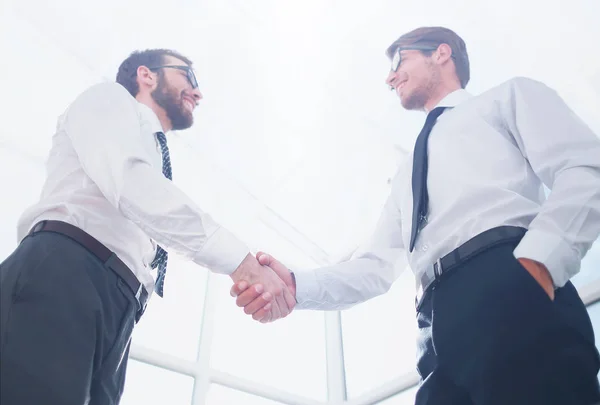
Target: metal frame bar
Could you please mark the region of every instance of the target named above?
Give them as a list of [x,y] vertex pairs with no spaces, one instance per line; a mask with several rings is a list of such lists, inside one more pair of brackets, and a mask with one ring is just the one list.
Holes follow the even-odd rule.
[[579,294],[586,307],[591,305],[599,301],[600,301],[600,278],[582,287],[578,288]]
[[416,372],[411,372],[387,382],[371,391],[364,394],[347,402],[348,405],[367,405],[376,404],[403,392],[413,387],[418,384],[420,378]]
[[327,374],[328,403],[342,403],[347,400],[347,396],[345,367],[343,349],[343,340],[341,322],[341,315],[340,311],[331,311],[325,313],[325,327],[326,349]]
[[[290,393],[210,368],[210,350],[214,329],[214,303],[213,294],[214,288],[210,288],[211,280],[216,276],[209,274],[207,283],[199,352],[196,361],[186,360],[132,343],[130,357],[135,360],[193,377],[195,381],[191,405],[204,405],[210,384],[216,384],[283,403],[293,405],[341,404],[356,405],[372,405],[401,393],[417,385],[420,379],[416,372],[411,372],[389,381],[367,393],[355,398],[348,400],[346,386],[341,321],[341,313],[338,311],[325,313],[326,332],[327,372],[328,401],[323,402]],[[600,301],[600,279],[578,289],[582,300],[588,306]]]
[[202,405],[206,402],[206,398],[210,385],[210,350],[212,346],[212,341],[214,334],[214,318],[216,301],[214,297],[215,288],[211,288],[215,275],[209,271],[207,277],[203,311],[202,316],[202,327],[199,342],[199,346],[195,371],[193,392],[192,397],[192,405]]
[[280,390],[274,387],[252,381],[219,371],[215,370],[211,370],[210,375],[210,381],[213,383],[244,392],[250,394],[255,395],[286,404],[295,405],[321,405],[323,402],[308,398],[299,396],[291,393]]

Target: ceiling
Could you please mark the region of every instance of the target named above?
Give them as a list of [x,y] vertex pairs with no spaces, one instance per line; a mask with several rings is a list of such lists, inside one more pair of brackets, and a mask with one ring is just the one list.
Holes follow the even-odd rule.
[[178,50],[193,60],[204,97],[196,114],[196,125],[177,134],[172,144],[175,181],[220,222],[235,232],[254,249],[264,249],[300,267],[334,262],[348,255],[370,233],[389,190],[389,179],[409,150],[423,121],[422,113],[404,112],[395,96],[383,84],[389,66],[383,51],[397,36],[420,25],[446,25],[465,38],[471,58],[472,80],[467,90],[476,94],[516,75],[532,76],[555,87],[596,132],[600,132],[600,62],[595,51],[600,33],[598,0],[557,1],[507,0],[502,2],[446,1],[413,2],[384,0],[365,2],[330,0],[277,1],[269,0],[170,1],[110,0],[99,2],[68,0],[5,0],[2,21],[2,52],[8,63],[0,67],[3,89],[8,90],[4,132],[0,136],[0,146],[12,149],[40,170],[57,117],[80,91],[99,80],[113,80],[118,64],[134,49],[165,47]]

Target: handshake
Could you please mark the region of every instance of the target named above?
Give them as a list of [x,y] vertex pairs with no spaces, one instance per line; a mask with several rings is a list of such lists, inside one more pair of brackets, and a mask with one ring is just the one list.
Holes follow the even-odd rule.
[[244,308],[244,312],[252,316],[252,318],[263,323],[271,322],[284,317],[291,313],[296,303],[296,289],[295,280],[291,272],[281,263],[266,253],[258,252],[255,258],[252,254],[248,254],[238,267],[231,275],[234,284],[229,292],[233,297],[237,297],[236,304]]

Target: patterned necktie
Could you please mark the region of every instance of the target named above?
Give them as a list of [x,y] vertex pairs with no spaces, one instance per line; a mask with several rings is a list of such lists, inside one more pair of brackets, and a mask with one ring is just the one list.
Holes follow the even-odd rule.
[[[155,284],[155,292],[161,297],[163,297],[163,289],[168,257],[168,253],[158,245],[155,257],[151,264],[152,269],[158,267],[156,283]],[[155,134],[160,146],[162,155],[162,171],[164,176],[170,180],[172,180],[172,174],[169,150],[167,144],[166,135],[162,132],[158,132]]]
[[409,252],[413,251],[416,239],[422,225],[426,218],[428,211],[428,193],[427,189],[428,155],[427,150],[428,138],[437,119],[447,107],[437,107],[428,114],[425,124],[417,138],[413,155],[412,187],[413,199],[412,225]]

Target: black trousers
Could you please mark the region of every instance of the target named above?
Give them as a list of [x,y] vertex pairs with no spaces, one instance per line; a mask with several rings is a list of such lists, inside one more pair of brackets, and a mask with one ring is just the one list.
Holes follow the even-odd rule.
[[556,291],[555,301],[551,301],[542,288],[512,255],[516,243],[504,243],[488,249],[441,276],[425,294],[417,310],[418,332],[418,370],[422,379],[416,398],[416,405],[588,405],[600,403],[600,390],[597,377],[600,366],[600,358],[595,345],[594,334],[589,315],[571,282]]
[[56,233],[43,232],[25,238],[14,252],[0,266],[0,404],[5,405],[107,405],[118,404],[123,388],[131,334],[134,326],[137,303],[133,295],[120,278],[83,247],[69,238]]

